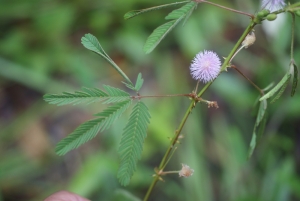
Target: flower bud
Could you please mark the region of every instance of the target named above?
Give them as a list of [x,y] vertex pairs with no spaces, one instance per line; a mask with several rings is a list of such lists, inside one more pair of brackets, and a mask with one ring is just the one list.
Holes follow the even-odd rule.
[[265,9],[261,10],[260,12],[258,12],[257,16],[261,18],[262,18],[269,14],[271,12],[267,9]]
[[273,13],[272,13],[268,15],[267,16],[266,18],[268,21],[272,21],[276,19],[277,17],[277,15]]

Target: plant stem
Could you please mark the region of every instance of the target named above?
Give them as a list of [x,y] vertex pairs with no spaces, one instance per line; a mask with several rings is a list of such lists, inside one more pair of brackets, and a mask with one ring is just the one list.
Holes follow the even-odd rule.
[[[182,130],[184,125],[196,104],[197,100],[193,99],[190,104],[188,108],[175,133],[175,137],[172,140],[162,160],[161,161],[158,169],[161,170],[166,166],[166,164],[169,160],[169,156],[178,140],[180,134]],[[251,31],[256,24],[252,20],[251,22],[245,30],[244,32],[227,57],[223,63],[222,68],[221,66],[221,71],[224,71],[228,65],[231,57],[232,57],[237,50],[240,45],[249,32]],[[143,200],[146,201],[148,200],[151,193],[154,187],[158,181],[159,179],[159,175],[156,175],[153,180]],[[200,98],[213,82],[214,80],[205,85],[202,89],[198,94],[198,98],[199,96]]]
[[264,94],[264,93],[262,89],[261,89],[253,82],[239,70],[236,66],[232,65],[231,67],[233,68],[246,79],[258,90],[262,97]]
[[135,96],[131,96],[132,99],[136,99],[149,98],[156,98],[171,97],[180,97],[184,96],[193,98],[195,96],[191,93],[189,94],[179,94],[163,95],[151,95],[143,96],[139,95]]
[[205,3],[210,4],[214,6],[219,7],[223,9],[228,10],[232,12],[238,13],[244,15],[248,16],[252,19],[254,19],[254,15],[244,12],[230,8],[214,3],[209,1],[203,0],[194,0],[195,2],[202,3],[202,2]]
[[295,14],[293,13],[291,13],[292,17],[292,26],[291,41],[291,61],[295,60],[294,59],[294,40],[295,26]]

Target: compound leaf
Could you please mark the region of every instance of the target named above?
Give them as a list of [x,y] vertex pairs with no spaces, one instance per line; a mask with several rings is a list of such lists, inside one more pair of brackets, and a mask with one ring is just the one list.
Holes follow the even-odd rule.
[[98,133],[104,130],[109,128],[115,120],[121,116],[124,111],[128,108],[132,101],[131,100],[127,101],[121,102],[109,107],[103,111],[95,115],[100,117],[86,122],[82,124],[70,134],[65,138],[58,143],[55,150],[58,155],[63,155],[72,150],[77,148],[88,141],[95,137]]
[[136,169],[138,159],[140,159],[143,147],[143,143],[146,137],[147,133],[146,133],[150,118],[150,113],[149,115],[148,109],[144,103],[139,101],[134,107],[130,116],[129,120],[124,129],[121,140],[119,150],[118,149],[120,160],[120,165],[117,176],[121,185],[128,185],[130,181],[131,176],[132,176]]
[[44,95],[44,100],[49,103],[51,104],[55,104],[59,106],[68,104],[72,104],[74,105],[83,103],[88,104],[101,101],[104,101],[104,103],[120,102],[131,99],[129,94],[123,90],[112,87],[105,85],[104,84],[105,91],[95,88],[83,88],[82,91],[75,91],[74,93],[64,92],[61,94],[48,94]]
[[189,2],[190,1],[181,1],[183,2],[178,2],[167,4],[165,4],[157,6],[144,9],[130,11],[125,14],[124,17],[125,20],[129,19],[141,14],[151,11],[160,9],[172,6],[181,4]]

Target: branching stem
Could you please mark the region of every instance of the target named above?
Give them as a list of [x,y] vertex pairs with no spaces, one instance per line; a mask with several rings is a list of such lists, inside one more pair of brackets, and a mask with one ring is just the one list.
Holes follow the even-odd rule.
[[210,4],[214,6],[219,7],[226,10],[240,14],[248,16],[252,19],[254,19],[254,15],[241,11],[226,7],[212,2],[204,0],[194,0],[195,2],[200,3],[205,3]]
[[264,93],[262,89],[261,89],[253,82],[245,75],[235,66],[234,65],[230,65],[232,66],[230,67],[234,69],[240,74],[247,80],[258,90],[262,97],[264,94]]
[[180,97],[184,96],[193,98],[193,94],[189,93],[191,94],[179,94],[163,95],[154,95],[142,96],[138,94],[137,96],[131,96],[132,99],[136,99],[149,98],[157,98],[172,97]]
[[[175,146],[174,146],[177,142],[183,128],[187,120],[193,109],[198,101],[197,99],[193,99],[190,104],[188,108],[175,133],[175,135],[172,139],[170,145],[167,150],[163,158],[160,163],[159,167],[158,168],[159,171],[163,171],[163,169],[166,165],[169,160],[169,156],[172,152]],[[246,29],[242,35],[225,60],[221,68],[221,70],[225,70],[228,65],[231,57],[232,57],[239,47],[244,39],[247,35],[253,28],[256,24],[255,23],[251,21],[251,22]],[[155,175],[152,182],[143,200],[146,201],[148,200],[153,189],[156,184],[159,181],[160,175]],[[213,82],[214,80],[212,81],[207,83],[202,89],[195,97],[200,98]]]
[[[174,150],[175,146],[174,146],[177,142],[181,133],[182,129],[186,122],[193,109],[194,109],[196,104],[200,99],[204,93],[214,81],[215,80],[212,81],[207,83],[197,95],[193,94],[193,93],[188,95],[188,96],[193,95],[193,99],[190,104],[175,133],[175,135],[172,139],[170,145],[167,150],[158,168],[159,171],[163,171],[163,170],[170,159],[170,154],[175,153],[171,151]],[[239,11],[236,12],[238,13],[243,14],[251,17],[251,21],[237,42],[228,55],[223,63],[221,68],[221,72],[225,71],[227,67],[231,66],[230,63],[231,59],[242,43],[245,38],[252,30],[257,24],[257,23],[253,21],[255,20],[253,15]],[[148,201],[149,197],[152,192],[154,187],[159,180],[160,179],[160,175],[156,174],[154,177],[152,182],[143,200],[144,201]],[[203,0],[194,0],[195,2],[202,3],[200,2],[211,4],[231,11],[235,12],[237,11],[236,10],[224,7],[214,3]],[[282,9],[276,12],[278,14],[286,11]],[[257,89],[261,92],[262,90],[258,87],[255,85]]]

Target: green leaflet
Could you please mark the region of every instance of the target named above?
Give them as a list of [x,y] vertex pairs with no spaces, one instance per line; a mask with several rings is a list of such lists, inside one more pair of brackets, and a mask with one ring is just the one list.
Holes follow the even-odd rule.
[[136,83],[134,87],[131,86],[126,83],[123,84],[127,85],[125,86],[137,92],[139,91],[143,84],[144,80],[142,77],[142,75],[143,74],[139,73],[137,78]]
[[[265,100],[271,97],[280,89],[286,84],[287,84],[291,77],[291,74],[288,72],[287,72],[280,82],[271,90],[269,92],[259,99],[259,101]],[[279,95],[283,94],[282,93],[281,91]],[[277,99],[279,98],[278,96]]]
[[135,88],[136,91],[139,91],[143,84],[144,80],[142,77],[142,75],[143,74],[139,73],[136,81]]
[[196,2],[190,2],[186,4],[185,5],[178,9],[174,10],[165,17],[166,20],[170,20],[182,18],[180,17],[184,16],[192,10],[194,9],[197,4]]
[[167,4],[165,4],[157,6],[144,9],[130,11],[125,14],[124,17],[125,20],[129,19],[141,14],[155,10],[156,10],[172,6],[181,4],[189,2],[190,1],[181,1],[183,2],[178,2]]
[[59,155],[63,155],[72,150],[77,148],[88,141],[95,137],[98,133],[104,130],[109,128],[115,120],[121,116],[124,111],[128,108],[131,103],[131,100],[121,102],[109,107],[103,111],[95,115],[100,117],[86,122],[82,124],[70,134],[65,138],[59,142],[56,146],[55,152]]
[[275,97],[274,97],[270,103],[274,103],[277,99],[279,99],[285,90],[289,82],[290,78],[289,76],[289,79],[285,82],[284,83],[281,87],[279,91]]
[[125,101],[131,99],[130,95],[126,92],[120,89],[105,85],[103,85],[105,91],[95,88],[83,88],[82,91],[75,91],[74,93],[64,92],[61,94],[48,94],[44,95],[44,100],[49,103],[51,104],[55,104],[59,106],[68,104],[72,104],[74,105],[83,103],[88,104],[101,101],[105,101],[102,103],[106,104]]
[[[250,146],[248,154],[248,158],[250,158],[253,153],[257,143],[264,130],[264,129],[266,122],[266,116],[267,102],[268,101],[264,100],[262,102],[261,100],[259,107],[256,120],[253,131],[252,138],[250,144]],[[259,128],[259,130],[257,133],[257,128]]]
[[190,2],[188,3],[182,7],[173,11],[165,17],[167,18],[165,19],[172,20],[156,28],[150,36],[148,37],[143,49],[146,54],[150,53],[162,40],[183,18],[190,16],[191,13],[197,5],[197,3],[195,2]]
[[109,62],[112,66],[128,83],[128,85],[132,85],[133,86],[131,81],[130,80],[127,76],[120,68],[106,53],[100,44],[96,37],[91,34],[85,34],[85,36],[81,38],[81,42],[83,45],[83,46],[92,51],[103,57],[105,60]]
[[94,52],[95,52],[107,60],[110,60],[110,58],[106,53],[100,44],[96,37],[91,34],[85,34],[85,36],[81,38],[81,43],[82,43],[84,47]]
[[120,165],[117,176],[121,185],[125,186],[129,184],[131,178],[136,169],[137,164],[137,160],[140,159],[143,147],[143,143],[146,137],[147,133],[146,133],[150,118],[150,113],[149,115],[148,109],[144,103],[139,101],[134,107],[130,116],[129,120],[124,129],[121,140],[119,150],[118,149],[120,160]]
[[153,50],[161,41],[180,21],[183,17],[177,20],[173,20],[166,23],[160,26],[154,30],[152,34],[148,37],[143,49],[146,54],[147,54],[153,51]]
[[293,65],[293,76],[294,74],[293,78],[293,82],[292,87],[291,96],[294,96],[296,88],[297,88],[298,78],[298,70],[296,65],[294,62],[290,65]]

